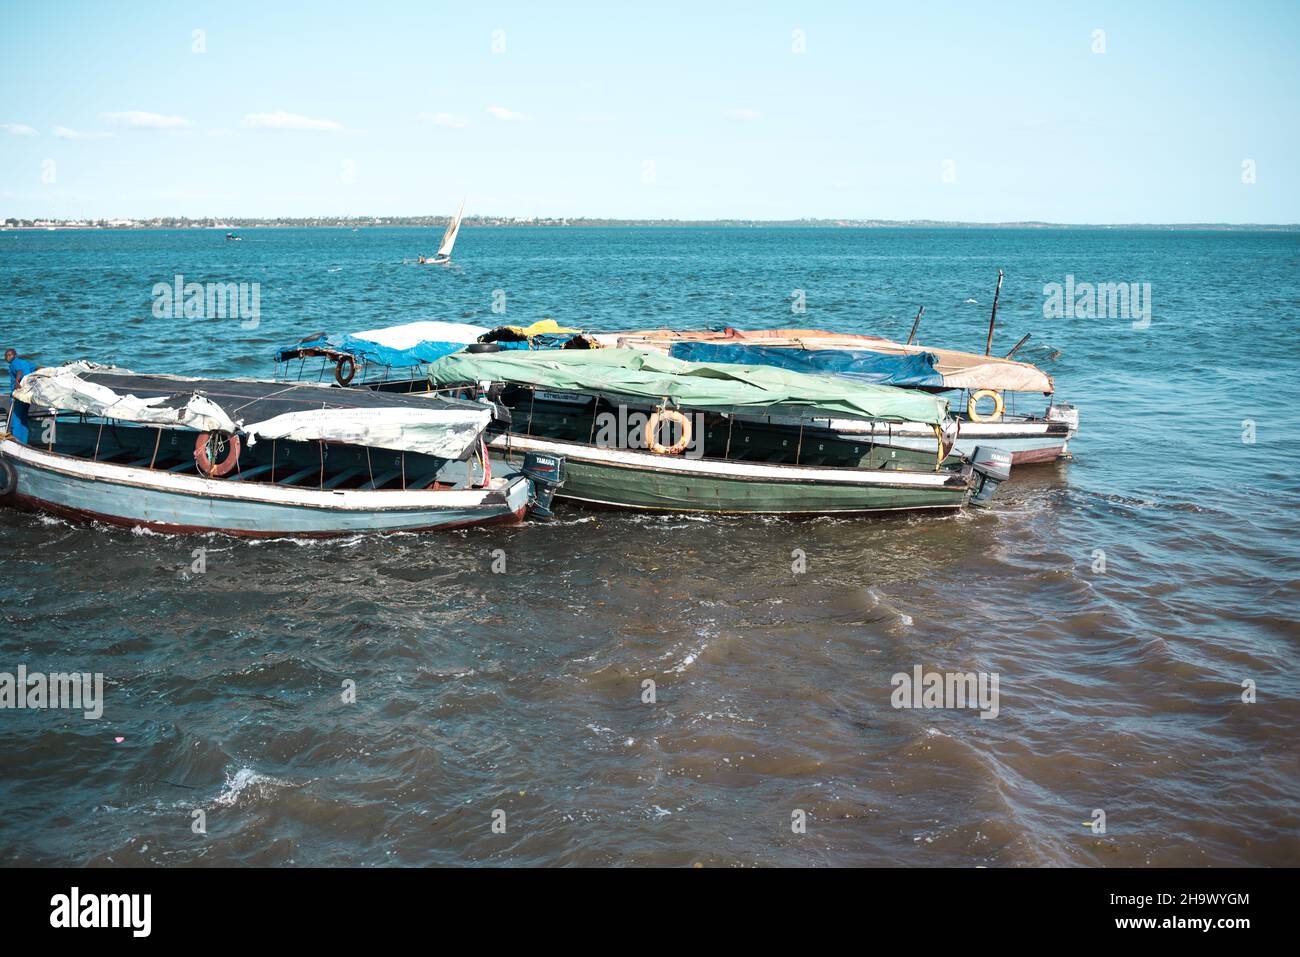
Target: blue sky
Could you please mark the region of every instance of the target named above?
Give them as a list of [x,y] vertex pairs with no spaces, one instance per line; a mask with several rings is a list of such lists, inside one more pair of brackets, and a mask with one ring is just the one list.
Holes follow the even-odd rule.
[[[858,218],[1088,222],[1300,222],[1300,3],[839,3],[475,4],[439,2],[185,3],[0,0],[0,217],[218,216],[446,214],[464,194],[471,214],[680,218]],[[1246,160],[1254,161],[1255,183],[1242,183]],[[204,53],[193,52],[195,30],[203,30]]]

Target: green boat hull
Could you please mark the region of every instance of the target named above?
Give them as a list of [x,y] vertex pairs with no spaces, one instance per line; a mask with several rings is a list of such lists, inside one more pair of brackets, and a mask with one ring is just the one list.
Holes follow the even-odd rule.
[[[580,504],[668,512],[812,515],[847,514],[920,509],[959,509],[967,502],[967,483],[953,476],[944,484],[916,486],[860,482],[838,482],[801,479],[750,478],[712,474],[688,474],[672,470],[670,458],[656,468],[636,467],[584,459],[580,448],[552,449],[565,457],[565,480],[555,497]],[[503,459],[517,469],[524,459],[518,444]],[[805,473],[816,470],[799,469],[791,471]]]

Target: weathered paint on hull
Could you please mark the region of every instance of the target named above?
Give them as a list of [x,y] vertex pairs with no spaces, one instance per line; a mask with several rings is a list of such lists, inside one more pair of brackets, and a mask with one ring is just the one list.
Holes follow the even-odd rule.
[[[1049,434],[1042,428],[1018,430],[1011,428],[973,428],[971,424],[963,422],[953,450],[958,456],[972,457],[978,447],[995,447],[1011,454],[1013,464],[1028,464],[1054,461],[1059,458],[1068,456],[1066,449],[1070,434]],[[889,436],[878,432],[873,437],[879,444],[929,453],[933,452],[935,441],[933,435],[918,432],[914,434],[895,429]],[[855,438],[854,433],[846,432],[841,435],[846,438]]]
[[[794,480],[783,481],[772,478],[780,467],[768,468],[768,477],[760,478],[680,474],[667,468],[672,460],[664,460],[664,468],[633,467],[583,458],[579,446],[557,452],[565,456],[565,483],[556,493],[557,498],[586,504],[659,511],[725,513],[813,515],[860,513],[915,509],[958,509],[967,502],[966,485],[902,485]],[[515,468],[523,461],[516,437],[514,449],[508,458],[499,450],[503,463]]]
[[[529,484],[520,478],[502,489],[423,492],[381,491],[336,493],[248,485],[241,496],[232,496],[232,484],[217,480],[176,477],[141,469],[85,462],[18,446],[18,452],[4,456],[17,475],[16,491],[2,502],[21,508],[127,527],[143,527],[166,533],[217,532],[242,537],[324,537],[371,532],[388,533],[447,529],[469,525],[521,521],[528,500]],[[174,488],[145,487],[144,482],[169,482]],[[203,494],[207,482],[222,494]],[[17,443],[5,442],[7,453]],[[285,501],[266,500],[279,494]],[[93,466],[95,475],[85,474]]]
[[706,479],[684,479],[671,473],[647,472],[590,463],[567,461],[565,485],[557,492],[557,497],[573,501],[659,511],[814,515],[933,508],[960,508],[965,500],[965,488],[941,491],[787,483],[777,484],[716,478]]
[[960,435],[955,447],[957,453],[969,457],[981,446],[993,446],[1012,455],[1012,465],[1052,462],[1063,456],[1068,439],[1064,436],[1033,436],[1021,438],[969,438]]

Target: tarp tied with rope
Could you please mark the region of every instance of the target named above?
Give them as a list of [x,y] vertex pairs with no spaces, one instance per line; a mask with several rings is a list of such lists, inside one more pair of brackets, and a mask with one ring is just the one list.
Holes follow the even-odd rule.
[[483,382],[503,382],[563,392],[595,393],[617,400],[628,397],[659,401],[699,410],[756,412],[760,414],[794,414],[942,424],[948,416],[948,403],[944,399],[913,391],[759,365],[689,362],[651,351],[628,349],[596,349],[451,355],[428,366],[430,382],[436,388]]
[[437,397],[410,396],[362,389],[340,389],[311,384],[249,380],[197,379],[174,376],[137,374],[124,370],[82,362],[37,370],[26,376],[13,395],[36,411],[48,409],[147,425],[245,434],[251,444],[260,439],[336,442],[376,448],[420,453],[458,460],[468,454],[493,417],[493,409],[480,403]]

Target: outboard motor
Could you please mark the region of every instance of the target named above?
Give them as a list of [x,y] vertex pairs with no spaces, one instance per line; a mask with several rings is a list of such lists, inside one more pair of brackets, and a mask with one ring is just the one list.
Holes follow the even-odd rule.
[[1078,432],[1080,420],[1078,408],[1073,405],[1065,403],[1054,404],[1047,409],[1046,418],[1049,423],[1061,423],[1067,425],[1071,438]]
[[549,519],[555,517],[550,507],[556,490],[564,484],[564,467],[565,459],[561,456],[536,452],[526,452],[521,471],[532,483],[533,492],[528,509],[530,516],[541,519]]
[[977,506],[985,506],[989,504],[999,485],[1010,477],[1012,458],[1010,453],[996,448],[980,446],[975,449],[971,457],[971,468],[974,481],[971,504]]

